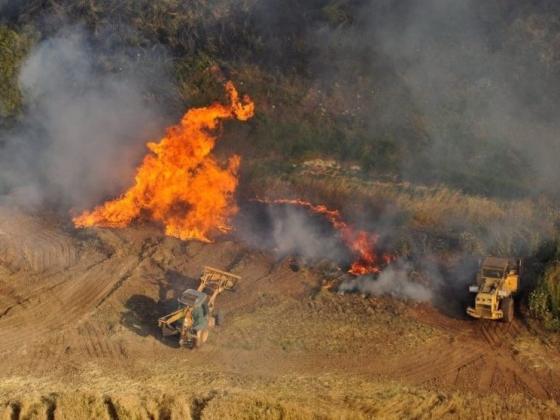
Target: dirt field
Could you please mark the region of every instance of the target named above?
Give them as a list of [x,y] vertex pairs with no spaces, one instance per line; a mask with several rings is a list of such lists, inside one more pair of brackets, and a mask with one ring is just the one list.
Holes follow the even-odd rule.
[[[477,322],[448,314],[432,305],[338,294],[321,288],[323,277],[319,270],[292,266],[288,260],[276,261],[264,251],[250,250],[228,237],[212,245],[163,237],[156,227],[138,226],[116,231],[103,229],[74,232],[47,221],[2,208],[0,214],[0,419],[149,418],[274,418],[469,417],[473,416],[522,418],[533,417],[560,418],[560,351],[521,317],[509,325],[497,322]],[[178,348],[176,340],[160,338],[156,319],[175,307],[175,299],[185,288],[195,286],[203,265],[211,265],[243,276],[236,291],[219,296],[218,305],[226,313],[224,326],[212,330],[206,346],[194,351]]]

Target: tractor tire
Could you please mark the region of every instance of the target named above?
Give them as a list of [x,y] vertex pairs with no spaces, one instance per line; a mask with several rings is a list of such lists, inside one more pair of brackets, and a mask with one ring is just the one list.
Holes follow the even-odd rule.
[[179,346],[183,348],[191,349],[191,350],[195,347],[196,343],[196,338],[192,338],[192,337],[186,340],[181,339],[179,342]]
[[220,311],[216,311],[215,316],[215,325],[219,327],[223,325],[224,321],[224,317],[222,312]]
[[208,329],[204,329],[199,331],[198,332],[196,338],[196,346],[197,348],[202,346],[207,340],[209,333]]
[[507,323],[509,323],[513,321],[514,317],[514,301],[512,297],[508,297],[504,299],[503,299],[501,304],[501,308],[503,313],[503,321]]

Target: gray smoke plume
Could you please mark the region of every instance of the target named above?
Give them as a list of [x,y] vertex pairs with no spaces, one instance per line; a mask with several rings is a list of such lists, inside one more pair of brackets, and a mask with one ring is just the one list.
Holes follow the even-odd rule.
[[353,292],[362,293],[360,294],[378,296],[387,295],[403,299],[410,299],[416,301],[426,302],[432,300],[437,287],[440,281],[440,276],[432,272],[431,284],[424,284],[419,282],[414,277],[414,273],[413,266],[409,263],[401,261],[397,261],[390,265],[378,275],[366,275],[346,280],[340,285],[338,289],[340,293]]
[[[531,15],[530,8],[475,0],[405,0],[401,2],[365,1],[360,13],[355,14],[352,24],[335,28],[322,28],[314,33],[316,49],[321,54],[316,61],[323,83],[339,85],[354,93],[347,111],[349,115],[357,114],[368,124],[373,151],[387,141],[398,151],[409,150],[397,164],[404,179],[415,181],[442,181],[476,193],[517,195],[544,191],[556,193],[560,175],[556,157],[560,149],[559,98],[552,86],[558,83],[557,34],[553,17],[543,13]],[[375,162],[376,167],[383,167],[384,162]],[[328,58],[330,66],[322,65]]]
[[349,257],[348,253],[336,232],[328,222],[320,217],[314,217],[305,209],[292,206],[259,205],[258,208],[252,208],[243,209],[236,221],[236,235],[249,245],[258,249],[269,249],[279,258],[290,256],[297,256],[309,261],[315,261],[325,259],[341,262],[347,261]]
[[146,100],[147,81],[145,67],[152,67],[150,76],[165,81],[165,75],[161,70],[161,61],[151,62],[139,52],[134,54],[114,53],[116,46],[96,46],[89,40],[86,32],[79,28],[64,29],[54,37],[38,44],[23,64],[19,79],[26,106],[24,117],[18,126],[0,140],[0,189],[7,193],[20,204],[33,206],[47,203],[55,203],[64,207],[80,208],[94,204],[108,196],[117,194],[132,182],[135,167],[145,152],[144,143],[161,135],[164,121],[158,107]]
[[280,256],[297,254],[310,259],[326,258],[335,259],[340,258],[340,246],[332,232],[326,232],[306,214],[298,209],[291,208],[287,208],[280,212],[279,209],[271,208],[270,210],[273,223],[272,230],[272,235],[275,245],[274,249]]

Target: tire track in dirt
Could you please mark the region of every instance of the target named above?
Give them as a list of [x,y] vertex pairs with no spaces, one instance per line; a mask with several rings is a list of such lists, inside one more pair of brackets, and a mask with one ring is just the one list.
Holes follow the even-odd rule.
[[73,326],[82,318],[95,309],[98,304],[112,291],[116,283],[131,272],[138,264],[138,259],[133,257],[106,260],[84,273],[77,267],[65,273],[65,279],[56,284],[52,287],[35,294],[26,300],[27,309],[14,307],[6,316],[0,318],[0,353],[22,347],[31,342],[44,338],[45,334]]
[[[242,278],[235,299],[225,299],[222,308],[247,315],[258,308],[288,298],[300,298],[309,294],[310,280],[305,268],[294,271],[286,261],[273,263],[270,259],[260,258],[232,243],[176,245],[170,239],[163,247],[160,240],[138,230],[134,232],[107,233],[115,247],[108,256],[89,258],[89,248],[82,248],[81,259],[65,270],[52,268],[57,259],[65,260],[68,245],[55,243],[50,249],[45,248],[30,260],[30,265],[51,267],[42,273],[21,270],[0,280],[0,356],[24,349],[25,362],[30,361],[27,368],[39,375],[64,361],[65,370],[85,357],[104,361],[104,365],[115,366],[128,358],[127,349],[132,354],[140,353],[148,343],[159,353],[166,350],[155,340],[135,343],[134,338],[124,335],[121,342],[114,338],[111,324],[103,323],[124,305],[127,293],[144,293],[149,287],[139,286],[137,272],[147,277],[153,272],[148,264],[142,266],[145,271],[136,271],[146,258],[161,262],[160,271],[174,263],[173,270],[179,270],[176,289],[195,278],[203,265],[214,265],[223,269],[234,269]],[[507,393],[520,392],[539,398],[546,398],[551,395],[546,389],[559,384],[558,378],[551,373],[546,377],[520,365],[512,353],[512,343],[526,328],[517,321],[507,324],[496,322],[481,322],[452,319],[428,309],[418,315],[417,320],[443,332],[449,337],[434,344],[423,344],[420,348],[398,356],[385,354],[379,365],[381,374],[410,383],[428,386],[435,384],[482,392],[490,390]],[[201,353],[200,361],[225,359],[246,352],[245,365],[250,366],[260,363],[266,366],[265,355],[259,354],[257,335],[244,328],[232,326],[228,334],[235,334],[234,351],[208,348],[214,353]],[[177,257],[174,253],[185,248],[189,251],[189,255]],[[49,234],[37,235],[41,243],[51,240]]]
[[494,382],[494,380],[498,366],[497,361],[485,357],[485,362],[480,372],[480,375],[478,381],[477,388],[483,391],[486,390],[490,390]]
[[[27,288],[21,280],[21,276],[18,276],[12,279],[12,283],[21,286],[17,289],[12,287],[8,290],[2,290],[4,298],[10,297],[12,301],[8,306],[1,310],[0,314],[0,318],[7,315],[13,310],[26,310],[30,302],[49,292],[67,282],[71,280],[68,278],[64,278],[61,280],[57,277],[58,273],[51,274],[53,275],[43,277],[42,281],[36,280],[32,288]],[[26,277],[26,272],[22,274]]]
[[69,267],[77,261],[79,252],[74,240],[68,235],[47,225],[38,219],[27,215],[20,211],[0,206],[0,263],[13,272],[21,270],[28,270],[39,272],[51,269],[57,269]]
[[[546,386],[543,385],[542,381],[535,378],[536,372],[529,371],[526,367],[522,366],[514,357],[511,350],[512,341],[522,332],[519,320],[507,323],[483,320],[478,325],[482,336],[490,347],[489,352],[491,352],[493,357],[495,366],[492,375],[492,379],[497,371],[509,372],[513,376],[513,380],[517,387],[525,389],[530,395],[539,398],[548,398],[551,396]],[[481,389],[490,389],[494,383],[490,380],[490,385],[486,388]],[[484,387],[485,382],[481,383]]]
[[479,352],[465,352],[454,346],[450,346],[446,348],[437,348],[427,349],[423,352],[415,357],[411,355],[403,358],[411,361],[404,364],[396,369],[391,371],[389,375],[399,377],[408,382],[420,384],[443,378],[449,380],[456,377],[459,370],[483,358],[483,355]]
[[460,388],[485,392],[491,391],[500,393],[523,392],[536,398],[545,399],[554,396],[548,389],[554,389],[554,384],[559,384],[556,379],[552,380],[522,365],[515,357],[513,346],[515,339],[526,331],[522,323],[517,319],[510,323],[486,320],[472,320],[454,319],[447,317],[433,309],[423,307],[411,315],[420,322],[427,324],[440,330],[448,335],[448,339],[441,341],[419,354],[413,353],[400,358],[409,362],[388,371],[388,376],[398,378],[406,382],[428,386],[437,384],[453,388]]
[[123,346],[119,343],[114,343],[106,333],[96,326],[96,323],[90,320],[85,320],[76,330],[73,339],[79,342],[80,347],[91,357],[98,358],[115,359],[120,360],[127,359],[127,353]]

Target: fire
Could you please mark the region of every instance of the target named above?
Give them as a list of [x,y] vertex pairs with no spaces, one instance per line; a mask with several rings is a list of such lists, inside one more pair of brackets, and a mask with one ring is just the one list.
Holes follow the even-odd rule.
[[238,211],[232,199],[238,184],[238,170],[240,163],[240,157],[236,155],[232,156],[225,167],[221,166],[211,154],[217,139],[214,133],[221,120],[235,118],[241,121],[246,121],[254,115],[254,104],[248,96],[241,98],[232,82],[227,82],[225,88],[230,100],[228,105],[215,103],[207,107],[191,109],[184,115],[180,123],[167,129],[166,135],[157,143],[148,143],[147,147],[151,152],[146,156],[137,170],[134,185],[118,198],[107,202],[74,218],[73,221],[76,227],[84,228],[93,226],[122,228],[141,217],[147,217],[162,224],[167,235],[185,239],[196,239],[209,242],[211,232],[224,232],[230,229],[229,220]]
[[388,264],[395,260],[395,256],[384,253],[377,252],[377,244],[379,237],[377,234],[356,229],[343,220],[339,210],[330,210],[324,205],[314,205],[306,201],[298,199],[278,199],[276,200],[256,200],[264,203],[273,204],[284,204],[293,205],[305,208],[314,213],[324,216],[340,234],[343,241],[355,258],[348,271],[350,273],[356,275],[361,275],[378,273]]

